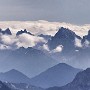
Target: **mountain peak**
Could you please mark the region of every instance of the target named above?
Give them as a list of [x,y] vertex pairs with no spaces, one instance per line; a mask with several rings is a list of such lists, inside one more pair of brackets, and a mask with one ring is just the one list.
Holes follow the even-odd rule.
[[75,33],[67,28],[61,27],[58,32],[57,32],[55,36],[66,36],[66,37],[70,35],[75,35]]
[[24,33],[35,36],[33,34],[29,32],[25,29],[24,30],[18,31],[16,34],[16,36],[18,36]]
[[69,49],[70,50],[75,49],[75,39],[76,37],[79,38],[74,32],[66,28],[61,27],[57,33],[56,33],[54,37],[53,37],[48,41],[48,45],[51,50],[56,48],[57,46],[61,45],[65,48],[62,50],[66,50],[64,49],[68,50]]
[[7,28],[7,29],[3,31],[4,30],[0,29],[0,33],[4,34],[5,36],[5,34],[9,35],[13,35],[12,34],[9,28]]
[[60,63],[56,66],[63,67],[74,68],[72,66],[68,65],[65,63]]
[[61,86],[65,85],[73,80],[76,74],[80,71],[82,70],[78,69],[77,69],[70,66],[64,63],[59,63],[61,64],[58,64],[48,69],[44,72],[43,72],[37,76],[31,79],[31,81],[30,81],[32,85],[41,86],[39,87],[46,88],[56,86]]
[[4,73],[7,74],[9,75],[10,74],[14,75],[12,74],[21,74],[21,72],[19,72],[19,71],[15,69],[11,69],[10,71]]
[[30,78],[25,75],[21,72],[15,69],[13,69],[4,73],[1,73],[0,76],[0,80],[4,82],[7,81],[7,82],[20,83],[29,83]]

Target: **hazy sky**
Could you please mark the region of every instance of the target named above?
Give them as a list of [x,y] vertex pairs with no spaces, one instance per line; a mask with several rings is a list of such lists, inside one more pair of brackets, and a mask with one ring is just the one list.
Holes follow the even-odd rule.
[[29,20],[27,21],[32,20],[42,20],[55,21],[66,22],[78,24],[83,24],[90,23],[90,0],[0,0],[0,20],[14,20],[12,21],[19,20]]

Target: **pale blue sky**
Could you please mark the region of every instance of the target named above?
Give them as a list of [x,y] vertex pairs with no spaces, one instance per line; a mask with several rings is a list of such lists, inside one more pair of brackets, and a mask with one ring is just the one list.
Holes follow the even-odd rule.
[[0,20],[12,20],[14,21],[19,20],[23,21],[24,20],[42,20],[55,21],[66,22],[78,24],[86,24],[90,23],[90,0],[0,0]]

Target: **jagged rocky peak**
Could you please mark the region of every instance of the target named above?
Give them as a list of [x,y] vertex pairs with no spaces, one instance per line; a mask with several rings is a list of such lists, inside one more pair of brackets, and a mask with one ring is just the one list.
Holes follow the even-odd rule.
[[71,30],[67,28],[61,27],[58,32],[57,32],[55,36],[62,38],[60,37],[65,38],[65,37],[68,38],[75,39],[76,36],[78,39],[81,39],[81,37],[75,34],[76,33]]
[[4,35],[6,34],[7,35],[12,35],[12,34],[9,28],[8,28],[5,30],[0,29],[0,33]]
[[54,35],[59,37],[63,36],[61,37],[65,36],[63,37],[67,36],[66,37],[70,35],[75,36],[75,33],[67,28],[61,27],[57,33]]
[[63,47],[65,48],[74,48],[75,46],[75,38],[81,39],[81,37],[75,34],[76,33],[72,31],[67,28],[61,27],[57,33],[56,33],[54,37],[50,38],[52,39],[48,41],[48,44],[50,49],[54,49],[59,45],[65,46]]
[[24,33],[35,36],[33,34],[29,32],[25,29],[24,30],[18,31],[16,34],[16,36],[18,36]]
[[5,30],[7,34],[12,35],[12,34],[9,28],[8,28]]

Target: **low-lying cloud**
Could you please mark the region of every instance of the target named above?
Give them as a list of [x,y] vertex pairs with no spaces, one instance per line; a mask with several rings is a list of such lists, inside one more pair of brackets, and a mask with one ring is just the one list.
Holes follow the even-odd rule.
[[34,36],[27,34],[22,34],[17,37],[18,38],[18,42],[15,44],[19,47],[23,47],[22,46],[26,48],[29,47],[33,47],[39,43],[41,42],[45,43],[46,42],[42,37]]
[[41,42],[44,43],[47,41],[45,40],[44,39],[44,38],[36,36],[34,36],[27,34],[23,33],[25,34],[18,35],[20,36],[6,35],[0,35],[0,41],[1,45],[0,43],[0,49],[11,49],[12,47],[12,49],[21,47],[25,47],[25,48],[29,47],[33,47],[37,45],[37,44]]
[[75,39],[75,46],[78,47],[82,47],[82,44],[80,39],[76,38]]
[[63,46],[61,45],[58,46],[49,53],[59,53],[63,50]]

